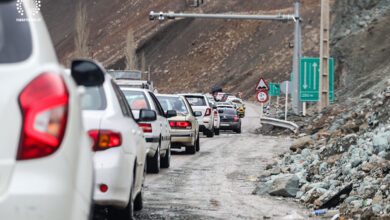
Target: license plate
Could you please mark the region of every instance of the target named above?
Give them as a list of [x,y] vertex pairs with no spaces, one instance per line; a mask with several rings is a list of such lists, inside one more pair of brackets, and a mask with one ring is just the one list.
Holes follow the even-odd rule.
[[229,124],[220,124],[220,126],[229,126]]

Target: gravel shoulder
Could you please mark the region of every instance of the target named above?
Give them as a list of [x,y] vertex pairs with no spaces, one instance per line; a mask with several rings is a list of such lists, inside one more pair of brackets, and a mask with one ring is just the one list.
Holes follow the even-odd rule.
[[144,209],[136,214],[136,219],[261,219],[269,217],[273,219],[309,219],[308,210],[292,201],[287,199],[265,196],[251,195],[256,185],[255,180],[259,173],[265,166],[267,161],[279,152],[287,151],[291,142],[290,138],[268,137],[254,134],[254,130],[259,124],[258,110],[256,105],[247,103],[247,114],[242,123],[243,129],[242,135],[229,132],[222,132],[220,136],[212,138],[201,137],[201,151],[195,155],[187,155],[182,151],[173,152],[171,167],[163,170],[157,175],[147,175],[144,199]]

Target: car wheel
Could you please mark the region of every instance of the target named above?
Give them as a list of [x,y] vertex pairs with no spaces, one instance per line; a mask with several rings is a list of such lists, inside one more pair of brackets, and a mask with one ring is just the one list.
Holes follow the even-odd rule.
[[215,135],[220,135],[220,129],[215,129]]
[[214,129],[212,130],[207,130],[207,137],[211,138],[212,137],[214,136]]
[[197,150],[199,153],[200,150],[200,146],[199,135],[196,141],[196,146],[195,144],[196,148],[196,152]]
[[[130,191],[130,195],[128,204],[124,209],[120,209],[116,208],[112,210],[112,216],[109,216],[113,219],[117,219],[130,220],[134,219],[133,214],[134,216],[134,202],[132,198],[133,192],[133,185],[132,183]],[[134,181],[133,182],[134,184]]]
[[237,133],[241,133],[241,127],[237,129],[236,132]]
[[143,193],[145,182],[146,172],[147,166],[145,165],[142,178],[141,190],[135,199],[134,204],[134,209],[135,211],[139,211],[143,209]]
[[161,158],[160,153],[160,146],[158,146],[157,150],[154,156],[152,157],[148,157],[148,164],[147,162],[148,173],[159,173],[160,169],[160,162]]
[[171,144],[169,144],[169,146],[167,150],[166,151],[165,155],[161,160],[161,168],[168,168],[170,167],[171,151]]
[[196,140],[194,146],[186,146],[186,153],[191,154],[195,154],[196,152]]

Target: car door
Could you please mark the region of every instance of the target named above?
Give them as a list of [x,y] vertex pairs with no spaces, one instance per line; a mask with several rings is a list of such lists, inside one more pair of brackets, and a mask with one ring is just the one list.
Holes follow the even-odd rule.
[[143,169],[145,160],[146,152],[146,146],[142,130],[138,126],[134,120],[131,109],[124,95],[118,86],[112,81],[112,85],[119,102],[122,112],[125,117],[131,131],[132,137],[134,138],[130,146],[135,153],[137,163],[135,164],[136,168],[136,172],[134,190],[137,192],[140,188],[142,184]]
[[165,117],[165,113],[158,100],[152,92],[149,92],[149,94],[152,99],[153,104],[155,107],[157,115],[157,117],[159,121],[161,126],[162,144],[162,149],[168,149],[170,142],[170,127],[167,118]]

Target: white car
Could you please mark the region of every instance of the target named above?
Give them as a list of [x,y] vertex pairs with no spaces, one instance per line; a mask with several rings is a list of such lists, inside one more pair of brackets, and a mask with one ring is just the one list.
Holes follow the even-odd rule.
[[220,117],[219,113],[217,109],[217,107],[216,105],[213,109],[214,119],[214,131],[215,135],[219,135],[220,133]]
[[147,89],[140,89],[125,87],[120,87],[126,98],[132,110],[135,119],[139,118],[140,109],[146,109],[155,111],[157,114],[157,120],[150,122],[146,122],[141,120],[137,123],[143,130],[147,144],[147,168],[149,173],[159,173],[160,167],[167,168],[170,166],[171,150],[171,138],[170,131],[171,129],[167,118],[176,116],[176,111],[170,111],[165,114],[159,102],[153,93]]
[[[103,86],[97,87],[86,87],[86,93],[82,99],[84,123],[89,135],[94,141],[94,166],[96,173],[96,178],[95,193],[93,198],[94,202],[98,209],[101,207],[114,207],[114,212],[118,212],[126,219],[131,219],[133,215],[133,211],[142,209],[142,194],[145,171],[145,155],[146,145],[142,130],[138,126],[133,117],[132,112],[123,94],[120,89],[114,82],[110,76],[106,74]],[[155,112],[146,110],[140,113],[143,120],[148,121],[156,120]],[[153,116],[149,117],[143,117],[148,114]]]
[[[33,15],[29,9],[33,8],[30,1],[21,1],[21,6],[24,10],[23,15],[17,11],[16,5],[17,1],[0,1],[0,95],[0,138],[2,142],[0,149],[0,218],[6,220],[86,220],[90,218],[90,214],[93,190],[93,182],[92,141],[83,128],[79,89],[74,81],[59,64],[53,46],[43,19],[39,13]],[[87,65],[91,70],[95,70],[96,65],[89,61],[77,61],[72,64],[72,69],[87,78],[77,80],[78,85],[101,85],[103,74],[98,72],[91,73],[88,69],[79,69],[78,67]],[[29,22],[28,18],[40,21]]]
[[213,109],[206,96],[202,94],[182,94],[190,104],[193,110],[194,111],[198,111],[202,112],[202,116],[198,117],[198,120],[201,133],[202,132],[209,137],[213,137],[214,135],[214,118]]

